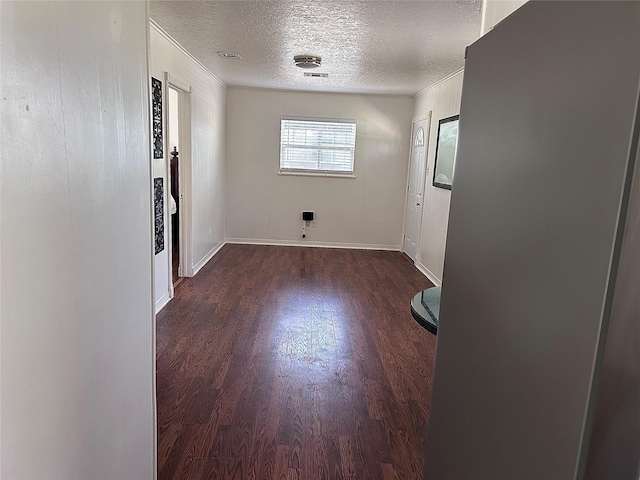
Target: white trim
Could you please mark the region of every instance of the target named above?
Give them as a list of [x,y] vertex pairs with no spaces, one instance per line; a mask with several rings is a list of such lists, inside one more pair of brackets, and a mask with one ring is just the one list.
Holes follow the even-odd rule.
[[171,299],[171,296],[169,291],[167,291],[164,295],[155,302],[155,314],[157,314],[168,304]]
[[[167,92],[170,87],[178,92],[178,127],[180,151],[179,158],[179,194],[180,198],[179,233],[180,242],[179,247],[179,255],[178,276],[183,277],[191,277],[195,274],[190,266],[192,262],[192,179],[191,136],[192,132],[191,109],[191,94],[193,90],[190,84],[165,71],[164,76]],[[169,136],[167,132],[166,139],[166,147],[165,172],[166,178],[170,180],[170,153]],[[165,108],[165,129],[168,133],[169,118],[168,109],[168,92],[166,96],[167,100]],[[173,284],[172,271],[172,257],[169,255],[169,284]],[[172,245],[171,230],[169,228],[169,244]],[[170,218],[167,223],[171,223]]]
[[277,175],[290,176],[309,176],[316,177],[339,178],[346,178],[355,179],[356,177],[352,172],[342,174],[338,173],[329,173],[325,171],[316,171],[318,172],[299,170],[281,170],[276,172]]
[[192,266],[193,276],[195,276],[213,257],[227,242],[222,241],[208,252],[198,263]]
[[417,98],[425,94],[430,90],[434,88],[444,82],[464,71],[464,67],[462,67],[457,70],[439,80],[433,84],[421,90],[412,97]]
[[193,270],[185,267],[192,265],[193,251],[193,201],[192,186],[193,182],[192,163],[192,97],[190,93],[183,92],[179,93],[179,142],[181,151],[179,157],[179,188],[180,198],[179,235],[180,240],[179,247],[179,276],[194,276]]
[[[150,330],[151,350],[150,366],[151,376],[152,396],[151,400],[152,410],[153,462],[152,480],[158,480],[158,435],[157,412],[157,384],[156,375],[157,367],[156,362],[157,350],[156,327],[156,316],[157,312],[154,301],[155,297],[155,255],[154,251],[155,237],[154,212],[153,183],[152,127],[153,121],[151,107],[151,77],[150,54],[151,49],[150,42],[150,24],[146,23],[145,28],[146,45],[145,66],[145,87],[147,118],[146,126],[147,144],[148,182],[149,187],[148,204],[149,217],[148,238],[150,261],[150,278],[151,288],[149,300],[149,306],[152,313],[149,323]],[[145,2],[145,18],[150,18],[150,7],[149,2]]]
[[430,121],[432,114],[432,110],[429,110],[429,112],[427,114],[418,116],[412,118],[412,127],[413,125],[413,124],[421,121],[429,119]]
[[287,115],[282,115],[280,120],[287,120],[307,122],[315,122],[338,123],[353,124],[357,126],[357,119],[353,118],[322,117],[305,116]]
[[171,75],[169,71],[165,71],[165,78],[168,84],[172,86],[174,90],[179,90],[185,93],[192,93],[193,89],[191,85],[182,81],[174,75]]
[[[402,223],[401,238],[400,242],[401,246],[401,251],[406,254],[406,252],[404,249],[405,241],[406,213],[408,205],[409,192],[410,184],[409,186],[412,155],[413,141],[413,130],[416,120],[412,120],[410,128],[409,143],[409,155],[407,172],[405,186],[406,184],[405,193],[405,203],[403,213],[404,213]],[[415,258],[411,260],[415,262]],[[417,250],[416,252],[416,259],[417,257]],[[430,110],[429,114],[432,112]]]
[[190,53],[179,43],[174,39],[161,27],[152,19],[150,17],[149,22],[151,27],[188,58],[205,72],[213,79],[223,87],[227,88],[226,84],[206,67],[195,57]]
[[[426,118],[422,120],[418,120],[416,123],[424,121],[425,122],[425,141],[424,164],[424,179],[421,198],[422,202],[418,228],[418,237],[416,240],[416,260],[420,260],[420,252],[423,233],[422,227],[423,227],[425,211],[425,200],[426,196],[425,193],[427,186],[427,182],[429,178],[429,157],[430,137],[432,122],[432,110],[430,110],[426,116]],[[413,123],[412,125],[412,132],[413,130]]]
[[[164,151],[162,160],[164,164],[164,178],[165,180],[163,204],[164,202],[164,223],[167,234],[168,251],[167,260],[167,280],[169,287],[168,294],[170,300],[173,296],[171,289],[173,281],[173,257],[172,253],[173,243],[173,239],[172,218],[170,213],[171,185],[170,165],[171,151],[169,128],[170,119],[169,116],[169,72],[164,72],[162,89],[163,121],[162,129],[164,141]],[[168,303],[168,299],[159,309],[156,303],[156,314]],[[158,302],[165,298],[167,293],[165,293]]]
[[435,286],[439,286],[442,285],[442,280],[440,279],[434,274],[425,266],[420,262],[415,262],[414,265],[417,269],[431,281]]
[[301,241],[280,240],[266,239],[232,238],[227,238],[226,243],[233,244],[269,245],[276,246],[291,246],[302,247],[325,248],[355,249],[362,250],[374,250],[397,251],[401,251],[401,245],[370,244],[327,242]]

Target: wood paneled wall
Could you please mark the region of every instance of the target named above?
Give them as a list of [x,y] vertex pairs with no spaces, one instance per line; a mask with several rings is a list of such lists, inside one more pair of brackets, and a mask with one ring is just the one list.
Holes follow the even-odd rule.
[[414,112],[414,118],[422,118],[432,111],[427,155],[428,169],[425,185],[423,215],[420,241],[417,260],[419,268],[427,271],[432,281],[441,281],[443,270],[451,191],[435,187],[432,185],[438,126],[439,120],[459,113],[462,89],[463,71],[459,71],[431,87],[416,97]]

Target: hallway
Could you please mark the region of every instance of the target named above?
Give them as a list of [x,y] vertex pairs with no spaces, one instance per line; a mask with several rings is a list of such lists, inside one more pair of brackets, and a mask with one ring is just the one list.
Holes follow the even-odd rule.
[[416,324],[408,311],[412,294],[431,285],[399,252],[242,245],[227,245],[193,278],[184,280],[176,289],[176,296],[157,317],[158,479],[334,479],[421,478],[436,338]]

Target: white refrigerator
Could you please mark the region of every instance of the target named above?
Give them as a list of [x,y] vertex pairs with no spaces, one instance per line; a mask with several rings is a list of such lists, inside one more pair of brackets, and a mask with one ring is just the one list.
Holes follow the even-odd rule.
[[562,480],[585,479],[638,480],[640,457],[640,176],[638,163],[640,68],[640,1],[530,1],[467,49],[443,280],[432,399],[426,442],[425,480]]

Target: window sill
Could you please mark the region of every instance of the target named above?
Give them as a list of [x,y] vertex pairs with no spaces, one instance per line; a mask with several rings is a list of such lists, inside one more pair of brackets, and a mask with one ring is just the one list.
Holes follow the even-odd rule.
[[338,173],[320,172],[298,171],[278,171],[276,175],[291,176],[306,176],[317,177],[340,178],[347,178],[354,179],[357,177],[352,173]]

